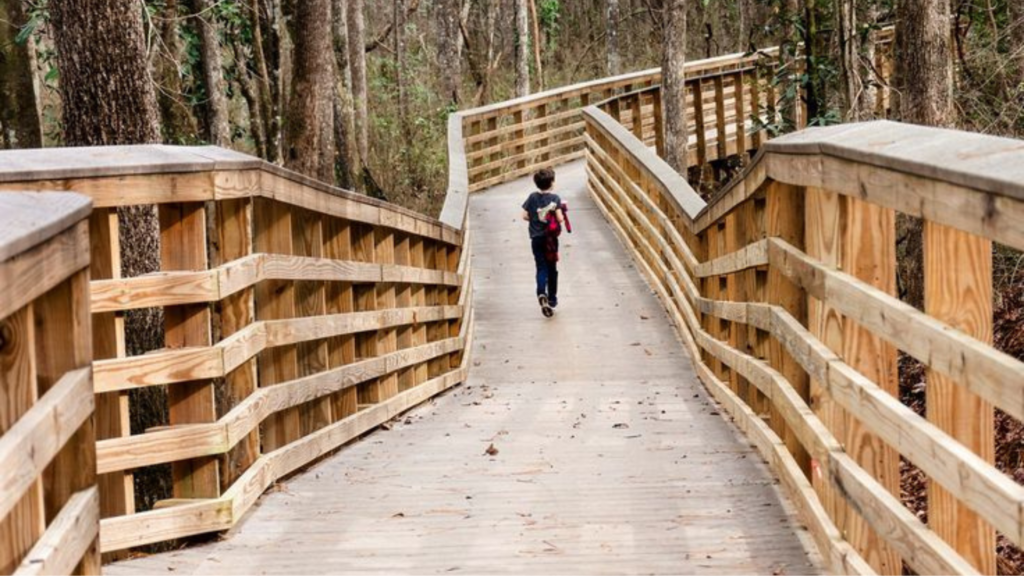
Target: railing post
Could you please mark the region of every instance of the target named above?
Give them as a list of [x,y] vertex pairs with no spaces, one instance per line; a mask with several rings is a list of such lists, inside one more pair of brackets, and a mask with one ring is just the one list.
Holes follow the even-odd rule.
[[746,141],[746,120],[744,74],[742,70],[731,76],[734,90],[735,116],[735,142],[736,140],[735,154],[742,156],[746,154],[747,150]]
[[[311,258],[322,258],[324,254],[324,240],[321,215],[308,209],[293,207],[293,253],[297,256]],[[323,281],[302,281],[295,283],[295,309],[297,317],[323,316],[326,312],[326,287]],[[298,344],[296,350],[298,361],[298,377],[310,376],[325,370],[328,364],[328,351],[327,342],[321,339]],[[300,433],[304,436],[331,423],[332,419],[330,398],[323,397],[299,406],[300,422]]]
[[663,107],[663,100],[662,91],[659,87],[654,93],[653,109],[654,119],[654,128],[656,152],[658,156],[663,158],[665,153]]
[[[777,237],[800,249],[804,249],[805,206],[805,189],[776,182],[772,182],[767,188],[764,211],[766,237]],[[769,267],[766,277],[757,283],[766,282],[766,301],[770,304],[784,308],[798,323],[807,324],[807,304],[806,293],[791,282],[775,267]],[[768,359],[773,368],[780,372],[802,398],[811,406],[808,376],[801,366],[786,350],[778,339],[770,338],[768,344]],[[792,430],[785,422],[780,412],[773,407],[771,414],[771,426],[786,443],[788,449],[807,477],[811,477],[810,457]]]
[[[806,237],[807,253],[820,262],[839,269],[890,294],[895,293],[895,219],[893,211],[820,189],[808,189],[806,204]],[[877,336],[841,315],[825,302],[809,297],[809,325],[811,332],[849,365],[898,398],[898,384],[895,349]],[[816,411],[858,464],[892,494],[899,496],[899,455],[828,398],[819,383],[812,383],[812,402]],[[889,544],[881,539],[832,487],[825,486],[820,493],[838,528],[879,574],[899,574],[902,570],[901,560]],[[829,480],[824,478],[819,483],[827,486]]]
[[[356,260],[352,237],[353,225],[349,221],[334,217],[328,217],[325,222],[324,234],[326,242],[326,256],[331,259],[342,261],[352,261]],[[332,282],[328,284],[327,299],[327,313],[333,315],[349,313],[356,311],[354,285],[350,282]],[[356,362],[356,334],[345,334],[332,339],[329,348],[329,367],[333,369]],[[332,399],[332,415],[335,422],[357,413],[358,401],[357,387],[350,387],[335,394]]]
[[728,155],[728,138],[726,130],[725,107],[724,82],[722,75],[715,75],[714,80],[715,106],[716,118],[716,141],[717,160],[724,160]]
[[[109,208],[95,209],[90,218],[90,250],[91,254],[90,275],[92,280],[116,279],[121,277],[119,221],[117,209]],[[96,435],[97,441],[130,436],[129,394],[125,392],[110,392],[96,395]],[[134,514],[135,506],[134,475],[131,471],[107,473],[98,477],[102,518]],[[99,360],[126,357],[126,351],[123,313],[108,312],[93,314],[92,321],[93,330],[92,343],[94,359]],[[105,559],[117,559],[123,557],[123,553],[104,554]]]
[[[220,200],[216,210],[218,244],[219,248],[215,265],[219,266],[252,255],[252,200],[246,199]],[[254,292],[253,288],[246,288],[223,299],[220,308],[220,337],[224,339],[246,328],[255,321]],[[259,458],[259,430],[253,430],[224,456],[221,462],[221,490],[225,490]],[[226,407],[228,411],[257,391],[257,363],[254,357],[226,375],[225,380]],[[251,176],[258,180],[258,173]]]
[[[161,270],[166,271],[184,270],[189,271],[206,270],[208,266],[207,253],[207,231],[206,208],[202,202],[161,205],[158,210],[161,230]],[[214,422],[217,418],[213,383],[209,379],[174,384],[167,388],[170,426]],[[211,345],[211,317],[209,304],[196,304],[164,307],[166,348],[207,347]],[[175,498],[214,498],[220,495],[219,463],[216,457],[206,457],[172,463],[173,492]]]
[[[254,233],[256,249],[258,253],[292,255],[293,227],[291,206],[266,198],[256,198],[253,205],[255,229]],[[262,321],[291,319],[295,317],[295,287],[293,281],[265,280],[256,285],[255,296],[257,319]],[[260,353],[258,365],[260,388],[290,381],[298,377],[297,351],[295,345],[286,345],[271,348]],[[271,416],[263,422],[263,452],[267,453],[284,446],[300,437],[299,415],[297,408],[291,408]]]
[[[993,337],[992,241],[987,239],[925,220],[924,240],[925,313],[990,345]],[[951,379],[933,370],[927,372],[927,419],[986,461],[994,464],[994,420],[993,407]],[[928,484],[928,525],[983,574],[996,574],[995,535],[992,526],[936,483]]]

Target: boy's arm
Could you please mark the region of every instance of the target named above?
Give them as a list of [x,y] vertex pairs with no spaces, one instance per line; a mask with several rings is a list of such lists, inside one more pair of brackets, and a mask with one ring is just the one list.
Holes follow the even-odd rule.
[[561,224],[563,224],[565,219],[564,216],[563,212],[561,208],[557,208],[559,209],[556,209],[556,215],[557,221]]
[[528,211],[524,209],[521,212],[521,216],[522,220],[526,221],[530,220]]

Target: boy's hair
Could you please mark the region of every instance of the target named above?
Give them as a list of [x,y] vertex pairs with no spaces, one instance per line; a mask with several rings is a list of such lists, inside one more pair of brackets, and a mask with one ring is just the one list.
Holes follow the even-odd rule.
[[545,168],[538,171],[533,175],[533,179],[536,185],[540,190],[545,191],[550,189],[555,179],[555,174],[553,170],[549,168]]

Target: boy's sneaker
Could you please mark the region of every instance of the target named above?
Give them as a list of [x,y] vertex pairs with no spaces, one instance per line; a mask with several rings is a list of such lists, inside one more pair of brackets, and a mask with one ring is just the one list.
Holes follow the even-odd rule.
[[553,308],[557,308],[558,304],[558,301],[556,297],[549,297],[548,299],[550,307]]
[[544,316],[549,318],[553,316],[554,312],[553,307],[549,304],[548,297],[544,294],[540,294],[538,297],[538,301],[541,307],[542,312]]

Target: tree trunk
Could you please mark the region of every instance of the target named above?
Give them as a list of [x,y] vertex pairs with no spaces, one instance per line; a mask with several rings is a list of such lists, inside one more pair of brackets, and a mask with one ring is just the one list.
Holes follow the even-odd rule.
[[249,67],[249,58],[245,51],[244,44],[240,38],[234,37],[231,43],[238,72],[237,81],[241,92],[246,103],[249,115],[249,130],[255,146],[257,155],[262,158],[266,157],[265,131],[263,123],[259,93],[256,82]]
[[354,125],[357,163],[353,166],[353,171],[356,176],[356,185],[360,191],[364,190],[362,177],[367,166],[369,153],[368,146],[368,121],[365,44],[365,27],[363,9],[363,0],[349,0],[347,10],[348,27],[349,65],[351,74],[354,109]]
[[[784,0],[781,16],[783,22],[780,49],[780,65],[784,71],[784,80],[781,87],[780,94],[788,93],[794,95],[788,98],[784,97],[780,103],[780,109],[783,131],[790,131],[796,128],[798,121],[798,112],[801,94],[801,87],[799,83],[797,52],[798,36],[795,24],[799,14],[798,0]],[[774,107],[776,103],[769,103],[769,107]],[[776,121],[772,117],[771,122]]]
[[[158,108],[153,84],[148,73],[141,0],[51,0],[49,5],[61,82],[64,144],[71,146],[90,146],[157,143],[161,141]],[[140,206],[119,209],[122,275],[129,277],[153,272],[159,269],[159,229],[155,206]],[[126,316],[126,327],[128,355],[137,355],[163,346],[162,317],[153,310],[138,310]]]
[[155,47],[154,66],[156,77],[161,89],[157,92],[157,96],[164,141],[173,144],[183,144],[192,143],[197,137],[198,128],[190,107],[185,98],[182,79],[183,48],[179,36],[180,13],[178,0],[166,0],[160,24],[160,46]]
[[336,171],[339,186],[348,189],[354,188],[353,169],[358,163],[354,156],[356,147],[354,140],[354,113],[351,88],[352,82],[348,49],[349,43],[347,13],[347,0],[333,0],[333,33],[336,76],[335,99],[335,117]]
[[544,91],[544,81],[541,54],[541,39],[539,23],[535,0],[529,0],[529,6],[531,14],[533,27],[532,42],[534,57],[536,83],[537,91]]
[[1009,27],[1011,31],[1011,49],[1015,55],[1018,82],[1024,82],[1024,3],[1019,0],[1010,0],[1008,3]]
[[684,69],[686,56],[687,22],[687,0],[666,0],[662,19],[664,31],[662,49],[662,86],[665,159],[668,164],[685,177],[687,173],[688,161],[688,138],[686,118],[686,103],[687,99]]
[[334,100],[335,82],[332,40],[331,0],[304,0],[296,4],[294,19],[295,39],[293,76],[288,117],[285,129],[286,167],[324,182],[333,183],[335,155],[334,132]]
[[528,10],[527,0],[515,0],[516,28],[515,62],[516,72],[516,97],[522,97],[528,95],[530,91],[529,64],[529,46],[530,40]]
[[460,16],[460,0],[438,0],[435,9],[438,37],[438,63],[441,73],[441,84],[442,96],[447,103],[458,104],[460,100],[461,64],[460,51],[461,39]]
[[950,17],[948,0],[904,0],[899,6],[897,33],[897,80],[900,85],[898,116],[905,122],[935,126],[953,126],[955,122],[952,91],[952,63],[950,51]]
[[[934,126],[952,126],[955,122],[952,101],[952,63],[950,51],[950,24],[948,0],[904,0],[899,6],[896,34],[896,81],[898,89],[893,91],[893,103],[898,118],[905,122]],[[902,251],[899,258],[898,277],[901,294],[906,301],[915,307],[924,308],[923,262],[923,227],[920,219],[900,214],[897,221],[898,245]]]
[[193,14],[197,17],[200,40],[204,83],[207,95],[206,112],[208,133],[207,138],[210,143],[219,146],[227,146],[231,144],[229,116],[227,101],[224,91],[223,71],[221,50],[215,15],[212,10],[213,4],[210,0],[191,0]]
[[395,61],[395,80],[397,96],[397,109],[400,129],[406,146],[403,151],[407,152],[412,143],[408,120],[408,107],[406,89],[405,26],[405,0],[393,0],[393,26]]
[[251,0],[250,8],[252,21],[253,41],[253,49],[259,74],[259,88],[262,123],[265,131],[266,159],[271,162],[276,162],[280,157],[280,126],[275,113],[275,82],[271,75],[268,63],[269,58],[263,40],[263,34],[264,22],[269,22],[272,14],[268,11],[265,15],[259,6],[259,0]]
[[621,73],[621,64],[619,51],[618,30],[618,24],[620,17],[619,0],[606,0],[606,74],[609,76],[614,76]]
[[3,142],[6,147],[31,148],[38,148],[42,146],[42,134],[40,116],[33,79],[32,64],[29,42],[21,43],[14,42],[21,26],[26,25],[27,19],[20,0],[0,0],[0,125],[4,131]]

